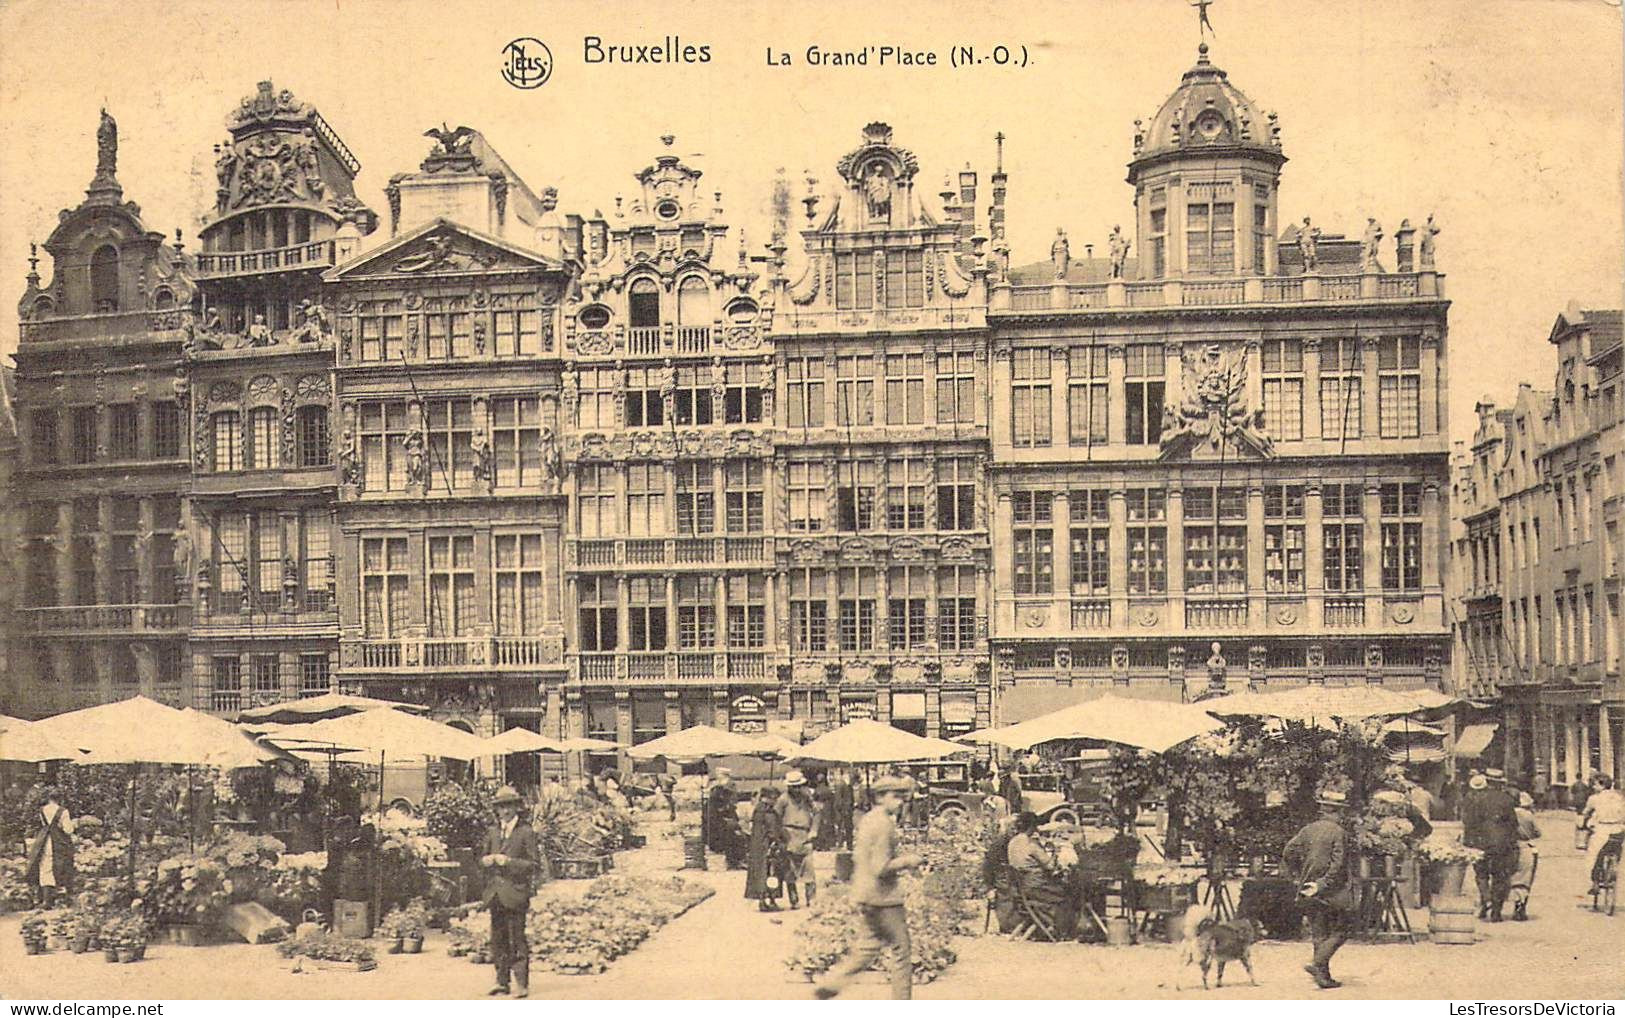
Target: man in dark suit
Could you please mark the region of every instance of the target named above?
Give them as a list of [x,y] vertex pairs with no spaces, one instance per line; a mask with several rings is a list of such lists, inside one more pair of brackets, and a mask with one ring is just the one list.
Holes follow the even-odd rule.
[[510,970],[516,987],[513,994],[520,999],[528,996],[528,940],[525,928],[533,878],[541,858],[533,829],[518,815],[522,799],[512,787],[503,786],[493,800],[499,820],[486,834],[484,853],[479,860],[487,875],[483,901],[489,911],[491,930],[490,946],[497,980],[487,995],[506,995],[510,993]]
[[1480,917],[1492,922],[1502,922],[1504,905],[1510,890],[1510,879],[1517,866],[1518,852],[1518,824],[1515,798],[1506,790],[1504,772],[1492,768],[1470,781],[1470,791],[1462,807],[1463,845],[1483,851],[1485,857],[1475,865],[1475,875],[1480,891]]
[[1329,961],[1346,940],[1349,920],[1356,905],[1348,873],[1348,833],[1343,821],[1347,797],[1341,792],[1326,789],[1317,799],[1322,815],[1301,829],[1283,848],[1283,865],[1297,882],[1300,901],[1309,919],[1313,944],[1312,962],[1304,967],[1320,989],[1331,989],[1342,985],[1330,974]]

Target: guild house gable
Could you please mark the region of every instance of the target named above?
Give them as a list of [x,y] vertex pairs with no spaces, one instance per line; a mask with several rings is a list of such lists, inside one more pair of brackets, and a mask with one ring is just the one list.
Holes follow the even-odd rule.
[[324,276],[328,282],[351,281],[363,278],[396,279],[468,275],[507,271],[563,270],[563,263],[519,247],[505,240],[438,218],[332,270]]

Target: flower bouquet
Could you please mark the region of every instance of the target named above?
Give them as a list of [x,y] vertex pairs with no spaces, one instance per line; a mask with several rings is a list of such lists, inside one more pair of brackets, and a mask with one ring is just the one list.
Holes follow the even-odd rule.
[[1467,865],[1477,863],[1484,858],[1481,850],[1463,845],[1458,838],[1435,834],[1421,841],[1418,846],[1418,853],[1425,859],[1433,863]]
[[319,960],[353,965],[358,971],[369,971],[376,968],[376,957],[372,947],[361,941],[320,929],[303,929],[294,937],[278,945],[278,951],[285,958],[301,956]]
[[296,919],[308,908],[316,906],[321,898],[321,880],[327,864],[327,852],[317,851],[284,855],[279,859],[256,893],[256,900],[268,909],[286,919]]

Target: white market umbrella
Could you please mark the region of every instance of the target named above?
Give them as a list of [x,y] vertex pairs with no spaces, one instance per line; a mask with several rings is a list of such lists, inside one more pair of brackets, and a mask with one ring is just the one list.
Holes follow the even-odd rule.
[[766,756],[777,755],[779,747],[758,737],[727,731],[704,725],[696,725],[629,748],[625,751],[632,758],[645,760],[660,757],[671,759],[694,759],[716,756]]
[[426,714],[430,710],[427,706],[355,695],[331,692],[242,710],[238,715],[239,721],[294,723],[305,723],[377,709],[395,709],[417,714]]
[[440,757],[469,761],[488,755],[484,740],[469,733],[442,723],[394,709],[375,709],[304,725],[300,735],[309,741],[326,741],[394,758]]
[[1008,726],[975,732],[959,737],[958,741],[996,745],[1019,750],[1055,740],[1084,739],[1114,743],[1160,753],[1200,735],[1222,729],[1224,724],[1207,713],[1208,704],[1197,705],[1106,695]]
[[35,723],[35,727],[85,751],[83,764],[169,764],[237,768],[254,766],[280,758],[277,750],[256,744],[248,734],[225,721],[193,710],[178,710],[142,696],[138,696],[50,717]]
[[515,727],[483,740],[486,747],[485,756],[495,756],[517,753],[540,752],[562,753],[592,751],[613,751],[620,748],[617,743],[604,740],[581,737],[557,738],[546,736],[522,727]]
[[971,751],[969,747],[945,740],[921,737],[875,720],[863,719],[841,726],[798,748],[792,759],[844,764],[895,763],[938,759]]
[[[1371,718],[1403,716],[1423,708],[1424,698],[1409,691],[1390,690],[1382,686],[1355,685],[1351,686],[1305,686],[1277,692],[1239,693],[1204,701],[1198,705],[1202,710],[1220,717],[1248,716],[1307,722],[1331,718],[1356,722]],[[1437,702],[1431,695],[1427,701]]]
[[82,754],[72,743],[38,727],[31,722],[21,719],[0,715],[0,761],[9,762],[35,763],[60,760],[75,761],[81,758]]

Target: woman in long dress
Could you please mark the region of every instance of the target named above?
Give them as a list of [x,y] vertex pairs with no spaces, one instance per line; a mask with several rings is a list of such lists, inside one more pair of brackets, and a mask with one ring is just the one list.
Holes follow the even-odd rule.
[[74,823],[66,807],[58,801],[59,796],[55,789],[49,789],[38,819],[40,828],[29,848],[27,879],[36,889],[36,900],[42,908],[52,908],[57,898],[68,892],[75,874],[73,835]]
[[761,790],[752,816],[744,897],[758,901],[760,911],[778,910],[778,898],[782,888],[780,859],[783,848],[783,828],[778,808],[779,788],[769,785]]

